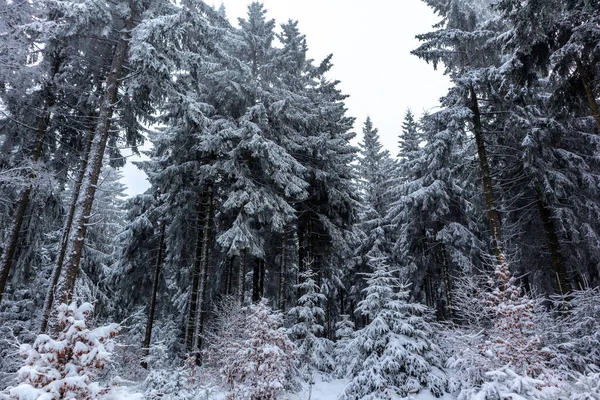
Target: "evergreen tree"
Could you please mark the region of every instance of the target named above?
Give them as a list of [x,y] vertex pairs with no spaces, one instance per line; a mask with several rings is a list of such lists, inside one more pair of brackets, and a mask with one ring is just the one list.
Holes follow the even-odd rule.
[[305,378],[310,384],[314,384],[314,373],[319,372],[331,372],[335,365],[332,355],[333,349],[333,342],[323,337],[325,317],[325,312],[320,306],[326,302],[326,297],[319,292],[319,288],[314,279],[314,274],[310,269],[298,275],[301,281],[296,287],[300,295],[297,302],[298,305],[290,309],[287,315],[292,324],[288,333],[295,342],[300,358],[301,368]]
[[427,308],[420,304],[409,302],[409,292],[406,285],[402,284],[394,276],[394,272],[383,258],[375,258],[371,261],[374,272],[367,274],[368,279],[364,299],[359,304],[356,311],[369,318],[369,324],[357,331],[351,344],[356,360],[350,371],[351,380],[346,387],[341,399],[391,399],[395,395],[403,396],[428,389],[432,394],[439,396],[444,392],[445,378],[439,367],[441,367],[440,352],[432,342],[432,328],[426,318]]

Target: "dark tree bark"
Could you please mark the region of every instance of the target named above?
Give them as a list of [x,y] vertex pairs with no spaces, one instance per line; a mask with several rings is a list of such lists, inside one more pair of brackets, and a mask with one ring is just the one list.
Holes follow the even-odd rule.
[[554,271],[557,288],[557,293],[564,295],[572,291],[565,263],[561,253],[559,240],[555,225],[552,216],[552,211],[545,203],[540,192],[536,193],[538,197],[537,201],[538,209],[544,230],[546,238],[547,247],[550,254],[552,270]]
[[253,262],[253,281],[252,302],[256,302],[260,301],[263,295],[262,289],[263,291],[264,271],[264,259],[255,258]]
[[483,128],[481,120],[481,115],[474,87],[470,84],[469,88],[471,104],[471,110],[473,114],[473,132],[475,136],[479,161],[480,169],[482,177],[482,184],[490,227],[492,242],[492,246],[498,263],[501,262],[502,247],[501,230],[501,222],[499,213],[496,206],[493,185],[483,134]]
[[246,276],[247,251],[245,249],[242,255],[239,260],[238,291],[240,305],[245,303],[246,289],[246,284],[245,280]]
[[286,255],[287,237],[285,234],[282,244],[280,264],[279,277],[279,291],[278,295],[279,299],[279,307],[282,313],[285,313],[287,304],[286,305],[287,295],[287,268]]
[[158,252],[155,266],[155,270],[153,282],[152,294],[148,312],[145,334],[142,346],[142,358],[141,366],[146,369],[148,368],[148,363],[146,359],[149,355],[149,351],[152,334],[156,305],[156,301],[158,290],[161,267],[163,255],[165,232],[166,223],[163,221],[161,224]]

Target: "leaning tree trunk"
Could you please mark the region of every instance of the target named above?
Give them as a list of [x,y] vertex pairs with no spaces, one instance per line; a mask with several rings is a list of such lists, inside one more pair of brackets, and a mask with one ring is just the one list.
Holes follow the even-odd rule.
[[[0,304],[9,279],[10,272],[14,263],[14,258],[19,242],[22,227],[30,200],[34,182],[36,176],[33,172],[29,178],[30,181],[27,187],[20,194],[15,212],[14,219],[11,225],[8,238],[0,267]],[[37,127],[37,134],[35,144],[35,148],[32,155],[32,160],[34,164],[38,162],[42,155],[45,141],[51,117],[52,108],[56,101],[52,88],[53,81],[60,67],[61,60],[56,54],[59,52],[55,51],[52,57],[50,74],[43,87],[44,99],[42,114]]]
[[485,200],[489,222],[492,240],[492,246],[498,263],[500,263],[502,255],[501,226],[500,216],[495,202],[494,191],[488,159],[483,134],[483,128],[481,120],[481,115],[474,87],[470,84],[469,89],[471,99],[471,110],[473,114],[473,132],[475,136],[482,179],[482,184]]
[[48,324],[52,309],[56,287],[60,276],[69,239],[78,199],[87,166],[93,135],[89,133],[85,146],[80,163],[79,172],[73,190],[70,206],[62,231],[61,245],[51,277],[50,286],[48,287],[44,303],[42,318],[40,329],[41,332],[45,332]]
[[537,203],[539,212],[546,238],[547,247],[550,253],[551,263],[552,268],[555,275],[556,283],[558,287],[557,293],[564,295],[572,291],[565,263],[560,250],[560,244],[556,228],[552,216],[552,212],[551,210],[544,201],[540,192],[538,190],[537,197]]
[[130,13],[124,31],[118,41],[115,50],[110,70],[105,81],[105,90],[99,112],[91,148],[89,159],[77,204],[64,262],[57,286],[54,304],[57,305],[70,302],[73,293],[83,250],[87,227],[103,162],[103,158],[111,128],[111,121],[118,98],[118,91],[126,62],[129,48],[130,34],[135,22],[134,1],[129,0]]
[[159,281],[164,245],[166,223],[163,221],[161,225],[158,252],[155,267],[151,301],[149,307],[144,339],[142,347],[142,359],[141,366],[146,369],[148,368],[147,356],[148,358],[153,326]]

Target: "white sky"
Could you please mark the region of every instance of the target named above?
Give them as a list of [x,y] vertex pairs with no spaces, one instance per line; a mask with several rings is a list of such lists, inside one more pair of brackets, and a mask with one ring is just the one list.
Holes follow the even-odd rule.
[[[409,53],[420,44],[415,38],[416,34],[428,32],[439,19],[421,0],[263,0],[269,18],[275,19],[278,25],[290,19],[298,20],[300,32],[306,35],[310,57],[317,62],[333,52],[333,67],[328,77],[341,81],[339,88],[350,97],[345,101],[350,115],[356,117],[355,130],[359,134],[368,114],[379,131],[382,143],[395,156],[397,152],[397,140],[406,109],[410,107],[417,116],[438,106],[438,99],[446,92],[449,85],[448,80],[443,74]],[[124,169],[124,183],[128,186],[127,195],[133,195],[143,192],[148,186],[144,174],[129,162]],[[237,27],[237,17],[245,17],[249,0],[223,0],[229,18]],[[213,0],[216,5],[221,3],[217,0]]]

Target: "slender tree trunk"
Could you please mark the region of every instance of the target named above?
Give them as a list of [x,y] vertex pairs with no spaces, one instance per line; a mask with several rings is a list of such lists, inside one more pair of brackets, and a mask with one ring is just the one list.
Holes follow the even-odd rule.
[[98,120],[91,148],[89,160],[80,193],[65,258],[56,291],[55,304],[69,303],[73,293],[83,249],[88,223],[102,166],[103,158],[111,127],[111,121],[118,98],[118,91],[129,49],[129,40],[135,19],[134,0],[129,0],[130,14],[124,31],[117,43],[110,70],[105,81],[106,91],[103,98],[98,115]]
[[259,295],[261,299],[263,298],[265,293],[264,286],[266,270],[265,264],[265,260],[261,259],[259,263],[259,284],[258,288],[259,292]]
[[148,368],[147,358],[149,354],[149,351],[152,334],[156,305],[156,301],[159,283],[164,244],[166,222],[163,221],[161,225],[159,244],[157,257],[155,267],[151,301],[149,307],[144,339],[142,347],[142,359],[141,366],[146,369]]
[[479,107],[474,87],[470,84],[469,88],[471,100],[471,110],[473,114],[473,131],[475,136],[482,179],[482,185],[485,199],[489,222],[492,239],[492,246],[498,263],[501,262],[502,249],[501,230],[501,222],[498,210],[496,206],[493,186],[489,164],[483,136],[483,129]]
[[255,258],[253,261],[253,277],[252,298],[252,302],[254,303],[259,302],[262,296],[260,292],[261,265],[261,259]]
[[446,250],[444,245],[442,245],[442,272],[443,276],[445,293],[446,301],[445,314],[448,318],[452,318],[452,284],[449,271],[449,267],[448,262]]
[[47,328],[48,322],[51,314],[56,287],[60,276],[71,230],[73,219],[75,212],[79,195],[87,166],[93,135],[90,133],[87,138],[83,154],[80,162],[80,166],[77,178],[73,190],[72,197],[68,213],[63,226],[61,244],[58,256],[51,276],[50,285],[47,290],[44,304],[40,331],[45,332]]
[[284,233],[284,238],[282,244],[281,257],[279,275],[279,307],[281,312],[285,314],[286,310],[287,282],[287,275],[286,252],[286,247],[287,243],[286,239],[287,237]]
[[24,220],[27,207],[29,203],[32,187],[30,184],[21,194],[18,202],[14,220],[11,227],[10,234],[5,251],[3,255],[2,266],[0,269],[0,304],[1,304],[4,291],[8,282],[9,276],[13,263],[13,259],[18,245],[21,228]]
[[551,263],[552,269],[555,275],[556,284],[558,288],[557,293],[564,295],[572,291],[572,288],[569,281],[566,266],[560,250],[560,244],[554,222],[552,218],[552,210],[546,205],[540,192],[538,190],[537,197],[538,195],[537,203],[539,212],[546,238],[547,247],[550,253]]
[[198,313],[199,311],[198,322],[198,328],[196,334],[196,348],[197,354],[196,359],[197,363],[201,363],[201,352],[203,345],[204,332],[207,309],[208,280],[210,273],[210,247],[213,230],[213,189],[211,183],[207,187],[207,198],[205,222],[203,232],[202,278],[200,290]]
[[[14,258],[19,242],[21,231],[33,188],[34,181],[36,177],[35,173],[31,173],[29,185],[20,194],[15,212],[14,219],[11,225],[10,232],[0,266],[0,305],[1,305],[4,292],[6,288],[12,267],[14,263]],[[31,158],[34,164],[38,162],[42,155],[44,146],[44,142],[46,138],[51,116],[51,112],[56,100],[52,88],[53,82],[61,64],[61,59],[57,56],[56,51],[52,56],[50,75],[43,88],[44,94],[44,101],[42,109],[42,114],[38,122],[37,133],[34,150]]]
[[577,59],[576,62],[577,66],[577,70],[584,88],[585,93],[588,103],[589,107],[596,122],[598,127],[598,131],[600,132],[600,107],[597,102],[590,84],[594,80],[589,78],[587,70],[583,65],[580,59]]
[[428,307],[433,308],[434,306],[433,297],[433,293],[431,279],[429,270],[428,270],[425,276],[424,285],[425,283],[425,300]]
[[[307,268],[306,263],[309,257],[307,249],[306,238],[306,231],[305,216],[301,215],[298,219],[297,231],[298,239],[298,257],[299,273],[305,272]],[[306,211],[303,212],[306,213]]]
[[198,295],[202,271],[202,263],[204,239],[204,222],[207,216],[205,212],[203,199],[204,195],[202,195],[198,203],[197,230],[196,245],[195,249],[196,251],[194,265],[192,271],[192,280],[190,292],[190,298],[188,319],[188,323],[186,333],[186,352],[191,352],[195,343],[194,339],[196,330],[197,311],[198,301]]
[[246,274],[247,252],[248,251],[244,250],[240,258],[239,263],[239,270],[238,283],[239,293],[238,291],[239,297],[239,301],[242,306],[245,302],[245,295],[246,295],[245,291],[246,281],[245,283]]

